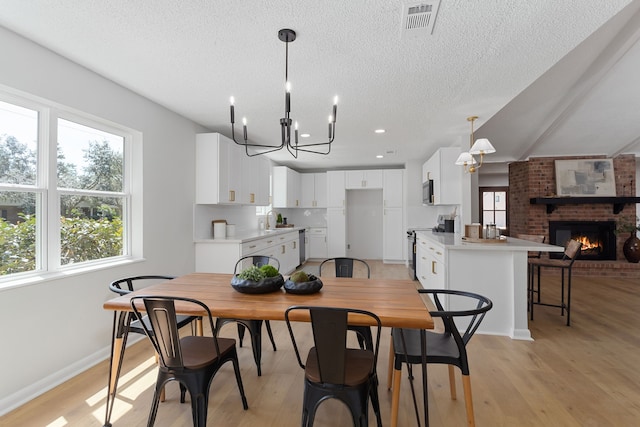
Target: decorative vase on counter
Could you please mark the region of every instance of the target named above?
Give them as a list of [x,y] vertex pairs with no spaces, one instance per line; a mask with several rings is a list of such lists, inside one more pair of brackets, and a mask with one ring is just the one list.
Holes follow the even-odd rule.
[[640,260],[640,239],[638,239],[635,232],[631,232],[630,237],[624,242],[623,247],[623,252],[625,257],[629,262],[634,263],[638,263]]

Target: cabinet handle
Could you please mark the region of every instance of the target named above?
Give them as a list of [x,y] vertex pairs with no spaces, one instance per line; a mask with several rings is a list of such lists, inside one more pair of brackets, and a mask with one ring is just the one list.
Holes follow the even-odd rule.
[[296,249],[297,245],[295,244],[298,242],[294,241],[293,244],[293,249]]
[[361,185],[362,183],[362,187],[366,187],[366,180],[362,180]]
[[234,190],[230,190],[229,193],[229,201],[233,202],[234,200],[235,202],[235,192]]
[[432,261],[432,273],[435,275],[437,275],[436,268],[436,262],[434,261]]
[[299,206],[299,202],[300,201],[296,200],[295,205],[297,208]]
[[442,255],[442,252],[438,251],[436,251],[437,256],[438,255]]
[[250,193],[250,203],[255,203],[255,195],[254,193]]
[[256,247],[256,245],[253,245],[249,246],[250,249],[252,249]]
[[281,247],[281,254],[285,254],[285,251],[286,247],[287,246],[283,245]]
[[272,240],[268,240],[267,243],[268,244],[272,243]]

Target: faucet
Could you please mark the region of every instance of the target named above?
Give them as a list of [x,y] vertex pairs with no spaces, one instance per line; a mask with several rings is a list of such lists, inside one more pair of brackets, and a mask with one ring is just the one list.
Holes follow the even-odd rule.
[[277,215],[276,211],[272,210],[270,210],[266,215],[266,229],[269,230],[270,228],[269,218],[272,213],[277,216]]

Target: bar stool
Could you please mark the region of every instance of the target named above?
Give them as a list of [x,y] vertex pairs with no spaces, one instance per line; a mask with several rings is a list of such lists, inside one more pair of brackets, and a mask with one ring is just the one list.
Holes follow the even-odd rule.
[[[579,257],[582,243],[575,240],[569,240],[566,245],[562,259],[529,258],[529,265],[532,271],[531,282],[529,293],[530,307],[530,319],[533,320],[533,309],[534,305],[541,305],[561,308],[561,315],[564,315],[565,309],[567,313],[567,326],[570,326],[570,310],[571,288],[571,272],[574,261]],[[561,271],[561,300],[560,304],[554,304],[544,303],[541,301],[540,282],[540,275],[541,267],[552,268],[559,268]],[[567,270],[567,295],[565,304],[565,270]],[[533,275],[537,273],[537,289],[534,289],[534,282]],[[537,301],[534,301],[533,295],[537,291]]]

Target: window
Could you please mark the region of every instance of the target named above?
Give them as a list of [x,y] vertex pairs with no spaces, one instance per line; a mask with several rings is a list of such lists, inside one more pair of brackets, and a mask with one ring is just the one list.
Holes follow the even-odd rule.
[[484,227],[488,224],[495,224],[498,229],[502,230],[503,234],[507,234],[508,230],[507,205],[507,197],[508,187],[482,187],[479,189],[480,193],[480,201],[481,221]]
[[49,272],[130,255],[130,245],[128,237],[130,198],[128,176],[125,172],[131,136],[126,130],[63,109],[0,93],[0,219],[0,280],[20,274]]

